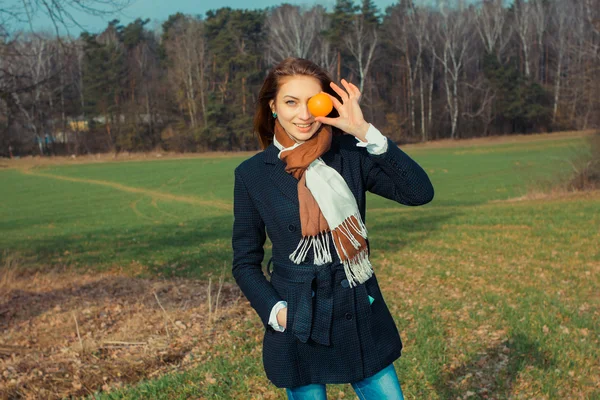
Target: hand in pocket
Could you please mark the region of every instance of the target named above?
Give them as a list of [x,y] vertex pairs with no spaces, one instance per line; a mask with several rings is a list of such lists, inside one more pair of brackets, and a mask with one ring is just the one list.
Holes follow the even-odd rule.
[[287,307],[283,307],[277,314],[277,322],[283,327],[287,329],[287,312],[288,308]]

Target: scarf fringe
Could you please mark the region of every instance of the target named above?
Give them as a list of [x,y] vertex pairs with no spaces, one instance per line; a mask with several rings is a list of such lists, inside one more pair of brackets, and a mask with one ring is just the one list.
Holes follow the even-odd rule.
[[[343,263],[346,276],[349,283],[349,287],[353,287],[363,283],[371,277],[373,273],[372,266],[368,257],[368,249],[364,248],[351,258],[349,256],[347,250],[336,241],[334,241],[334,245],[339,256],[343,253],[346,259]],[[349,217],[340,224],[336,229],[348,239],[356,251],[360,248],[360,243],[355,237],[355,233],[366,239],[368,233],[365,225],[357,211],[353,216],[356,221]]]
[[302,238],[294,252],[288,258],[297,265],[304,261],[308,252],[312,248],[313,250],[315,265],[322,265],[333,260],[330,251],[330,240],[328,232],[322,232],[314,236],[307,236]]
[[353,287],[363,283],[367,281],[373,274],[372,266],[368,257],[368,249],[364,249],[358,253],[355,257],[349,260],[343,262],[345,273],[349,283],[349,287]]
[[[346,218],[339,226],[334,228],[334,230],[337,230],[345,236],[350,241],[353,246],[355,250],[359,250],[360,244],[355,237],[353,232],[360,235],[366,239],[367,237],[367,230],[365,224],[363,223],[359,213],[358,212],[352,215],[356,219],[357,223],[354,222],[351,217]],[[345,252],[343,253],[347,256]]]
[[[334,241],[334,246],[339,257],[343,254],[346,261],[343,261],[344,270],[349,283],[349,287],[354,287],[367,281],[373,274],[372,266],[368,257],[368,249],[364,248],[351,258],[349,258],[348,252],[341,244]],[[289,257],[292,262],[299,264],[304,261],[310,249],[313,248],[314,260],[315,265],[321,265],[332,261],[330,249],[330,236],[329,232],[322,232],[315,236],[307,236],[302,238],[296,249]],[[336,229],[346,237],[348,238],[355,250],[360,249],[360,244],[355,238],[354,234],[358,234],[365,238],[367,237],[367,230],[358,213],[354,215],[356,222],[349,217],[341,224]]]

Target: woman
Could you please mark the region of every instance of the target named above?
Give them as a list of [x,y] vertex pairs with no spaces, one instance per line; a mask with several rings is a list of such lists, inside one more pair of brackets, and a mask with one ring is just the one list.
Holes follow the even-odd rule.
[[[235,171],[233,245],[233,277],[264,323],[263,362],[267,377],[277,387],[285,388],[289,399],[326,399],[326,383],[351,383],[360,399],[403,399],[393,363],[401,354],[402,344],[398,331],[386,305],[370,263],[367,231],[365,225],[366,190],[412,207],[427,203],[433,199],[433,188],[427,175],[420,166],[364,119],[359,104],[360,92],[356,86],[342,79],[344,89],[333,83],[324,70],[308,60],[287,58],[269,72],[259,95],[254,125],[264,151],[243,162]],[[333,100],[334,110],[326,117],[313,117],[307,109],[308,99],[323,91]],[[272,272],[270,282],[262,271],[266,231],[272,243]]]

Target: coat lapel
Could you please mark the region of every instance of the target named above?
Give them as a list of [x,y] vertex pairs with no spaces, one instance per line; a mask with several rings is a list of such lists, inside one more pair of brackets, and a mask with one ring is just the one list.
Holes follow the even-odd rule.
[[[285,165],[278,157],[279,150],[272,144],[264,151],[264,162],[271,165],[269,177],[284,195],[296,204],[299,204],[298,199],[298,180],[285,171]],[[338,145],[334,138],[330,150],[321,157],[324,162],[329,166],[335,169],[342,177],[342,162],[340,152],[336,150]]]
[[279,150],[272,143],[265,151],[265,163],[271,164],[269,177],[280,191],[287,197],[296,204],[299,205],[297,184],[298,186],[298,180],[285,171],[285,165],[278,157]]

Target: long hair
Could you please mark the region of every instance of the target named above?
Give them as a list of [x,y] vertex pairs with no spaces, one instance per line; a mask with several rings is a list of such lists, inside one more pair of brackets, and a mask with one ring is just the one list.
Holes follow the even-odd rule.
[[[330,94],[342,102],[340,96],[329,86],[332,80],[326,70],[309,60],[298,58],[288,57],[275,66],[268,74],[259,93],[254,119],[254,129],[263,150],[273,142],[275,119],[272,114],[269,102],[275,99],[281,85],[282,78],[289,76],[310,76],[315,78],[320,82],[322,91]],[[327,117],[334,118],[339,116],[335,107]],[[337,128],[332,127],[333,134],[342,134]]]

